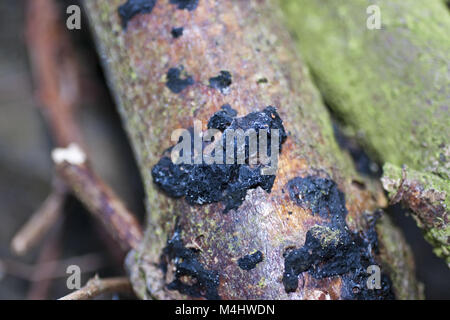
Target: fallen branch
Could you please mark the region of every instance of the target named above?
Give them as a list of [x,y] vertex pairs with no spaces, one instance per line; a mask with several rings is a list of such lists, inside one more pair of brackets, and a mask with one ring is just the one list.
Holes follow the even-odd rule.
[[[401,268],[392,265],[391,255],[397,254],[400,243],[381,243],[385,257],[368,250],[377,246],[369,213],[376,210],[382,197],[381,188],[357,175],[349,158],[337,147],[329,117],[303,63],[292,48],[291,39],[280,23],[281,15],[273,1],[224,1],[219,5],[212,1],[195,1],[188,12],[166,2],[157,2],[152,10],[139,1],[97,0],[84,2],[110,85],[137,156],[146,190],[148,209],[146,237],[127,261],[128,271],[136,293],[142,298],[175,299],[195,298],[220,299],[305,299],[323,297],[333,299],[392,298],[390,285],[382,285],[382,290],[371,291],[352,269],[364,275],[367,266],[361,264],[360,256],[351,257],[348,253],[365,251],[372,264],[386,263],[383,272],[393,280],[393,290],[399,298],[413,298],[419,295],[410,263],[403,263]],[[173,135],[177,129],[190,127],[199,119],[206,126],[219,129],[281,129],[286,131],[276,173],[271,181],[259,174],[258,167],[239,166],[235,171],[229,167],[200,165],[184,166],[174,163],[164,151],[173,146]],[[309,244],[315,239],[330,249],[330,255],[342,257],[332,263],[346,267],[318,277],[314,270],[327,269],[327,261],[309,261],[309,265],[296,265],[297,262],[323,256],[323,252],[312,252]],[[169,31],[181,25],[186,32],[175,40]],[[330,243],[342,243],[344,237],[349,244],[331,248]],[[397,233],[394,228],[381,232]],[[365,248],[359,247],[361,243],[370,243]],[[243,266],[238,261],[251,261]],[[321,210],[314,203],[320,202]],[[125,14],[132,9],[133,15]]]
[[111,293],[132,293],[132,288],[129,279],[125,277],[101,279],[97,276],[93,277],[95,278],[90,279],[84,287],[74,292],[59,299],[60,300],[87,300],[92,299],[102,294]]

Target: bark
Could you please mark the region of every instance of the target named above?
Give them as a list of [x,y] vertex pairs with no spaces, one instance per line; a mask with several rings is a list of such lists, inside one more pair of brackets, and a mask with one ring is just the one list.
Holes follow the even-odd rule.
[[450,27],[450,15],[442,0],[421,1],[381,0],[369,2],[381,8],[381,30],[369,30],[366,26],[368,2],[363,0],[350,1],[338,0],[315,1],[307,0],[281,0],[287,22],[297,39],[298,46],[310,66],[319,87],[327,103],[341,119],[350,133],[358,137],[377,160],[384,164],[383,186],[389,193],[392,202],[401,202],[412,211],[416,221],[423,230],[428,241],[434,245],[436,254],[445,259],[450,266],[450,228],[449,219],[450,197],[450,147],[448,139],[450,135],[449,119],[450,89],[450,43],[447,38]]
[[[286,32],[280,24],[280,10],[269,1],[200,1],[196,8],[181,9],[167,1],[157,1],[154,8],[133,16],[125,25],[117,10],[126,1],[97,0],[84,2],[111,87],[138,160],[147,195],[148,212],[145,236],[138,249],[129,254],[126,265],[135,291],[140,298],[174,299],[198,297],[232,299],[334,299],[358,297],[359,292],[376,299],[385,297],[383,290],[367,292],[364,282],[349,284],[356,279],[354,269],[321,278],[313,275],[315,265],[327,266],[328,261],[314,261],[298,278],[298,288],[293,292],[285,292],[285,254],[299,253],[309,255],[298,248],[305,248],[308,234],[323,246],[319,251],[336,248],[336,254],[349,254],[357,244],[341,247],[342,237],[349,236],[370,244],[370,231],[376,209],[385,202],[381,188],[357,174],[348,155],[340,150],[335,142],[329,116],[303,62],[297,55]],[[174,198],[161,191],[153,181],[152,170],[167,149],[175,144],[170,138],[174,129],[192,127],[194,118],[206,123],[224,104],[229,104],[241,117],[274,105],[288,135],[282,147],[275,180],[270,193],[259,187],[247,189],[244,203],[224,214],[224,202],[190,205],[185,198]],[[379,228],[380,254],[371,251],[370,255],[391,279],[397,298],[415,298],[421,296],[414,275],[409,251],[395,228]],[[290,195],[304,185],[291,187],[293,183],[317,182],[328,182],[328,190],[308,190],[324,202],[325,217],[319,214],[314,206]],[[182,92],[170,88],[170,69],[182,66],[185,73],[192,77]],[[222,71],[231,72],[232,83],[227,90],[218,90],[210,80]],[[257,252],[263,260],[250,270],[242,269],[242,258]],[[184,27],[182,36],[174,38],[171,33],[173,27]],[[333,212],[332,205],[343,206]],[[335,219],[343,218],[343,224],[336,223]],[[321,191],[330,193],[322,198]],[[342,198],[338,195],[345,195],[345,205]],[[399,241],[385,241],[394,238]]]

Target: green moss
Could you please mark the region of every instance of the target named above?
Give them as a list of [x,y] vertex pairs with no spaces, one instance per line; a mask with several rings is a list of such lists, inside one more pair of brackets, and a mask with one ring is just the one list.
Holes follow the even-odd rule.
[[337,229],[332,229],[329,227],[323,226],[317,225],[319,226],[314,226],[311,230],[312,235],[316,238],[320,240],[320,245],[321,243],[322,248],[326,248],[332,244],[333,242],[336,246],[340,239],[341,231]]
[[261,277],[261,278],[258,283],[258,287],[262,289],[266,286],[266,281],[265,277]]
[[444,229],[435,228],[431,228],[425,232],[425,239],[434,246],[433,252],[438,256],[444,258],[450,269],[450,244],[448,240],[450,237],[450,225],[447,225]]
[[435,198],[433,204],[437,205],[439,204],[449,208],[450,206],[450,185],[448,181],[434,174],[426,172],[414,170],[404,166],[404,171],[399,167],[390,163],[386,163],[383,167],[383,185],[391,198],[397,193],[403,176],[410,181],[417,181],[420,185],[424,193],[428,191],[442,194],[443,200],[438,202]]
[[[448,72],[448,62],[450,58],[450,42],[447,37],[450,26],[450,16],[441,1],[403,0],[377,0],[370,3],[380,6],[382,30],[370,30],[366,28],[368,1],[325,0],[321,1],[301,0],[282,0],[281,4],[286,14],[288,23],[297,40],[298,46],[311,68],[321,92],[333,110],[353,132],[359,136],[372,153],[381,161],[401,165],[405,163],[417,170],[433,165],[437,155],[442,152],[442,143],[446,143],[450,135],[448,121],[449,93],[450,78]],[[438,168],[439,173],[448,176],[448,169]]]
[[[431,211],[431,207],[440,208],[443,212],[442,216],[434,216],[432,220],[429,217],[430,213],[426,212],[415,212],[414,217],[419,227],[423,228],[425,239],[435,247],[434,252],[440,257],[444,258],[450,266],[450,225],[448,222],[448,215],[450,203],[450,185],[447,180],[440,178],[434,174],[426,173],[407,168],[402,169],[394,165],[388,163],[383,166],[384,174],[382,181],[384,187],[389,194],[390,198],[394,198],[400,192],[404,189],[408,189],[412,185],[416,186],[416,190],[420,190],[420,194],[413,202],[423,201],[426,205],[421,205]],[[426,218],[427,224],[423,223]],[[405,204],[408,205],[408,199]]]

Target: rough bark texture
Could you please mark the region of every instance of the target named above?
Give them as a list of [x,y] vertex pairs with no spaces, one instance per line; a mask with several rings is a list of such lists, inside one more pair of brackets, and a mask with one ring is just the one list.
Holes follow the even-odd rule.
[[[424,229],[427,238],[435,247],[435,253],[450,263],[450,228],[449,219],[450,197],[450,145],[448,140],[450,136],[450,43],[448,33],[450,29],[450,17],[448,9],[442,0],[413,0],[409,1],[397,0],[355,1],[335,0],[316,1],[310,0],[281,0],[289,26],[297,38],[297,44],[310,67],[326,101],[347,127],[348,131],[358,137],[375,157],[385,165],[383,183],[393,202],[400,201],[412,210],[419,226]],[[366,21],[370,15],[365,12],[369,5],[378,5],[381,15],[381,29],[369,30],[366,26]],[[402,168],[405,164],[403,172],[406,183],[401,183]]]
[[[326,299],[355,298],[365,293],[364,297],[383,298],[388,296],[386,290],[367,292],[365,285],[366,273],[359,283],[353,283],[355,270],[322,277],[314,276],[315,267],[326,267],[330,253],[342,254],[342,264],[347,265],[346,254],[359,248],[367,251],[391,279],[394,292],[398,298],[415,298],[420,296],[413,274],[413,270],[409,251],[395,228],[379,228],[380,255],[353,240],[357,239],[370,246],[375,245],[371,228],[376,208],[386,203],[380,188],[356,174],[348,155],[340,150],[335,142],[329,117],[304,65],[294,51],[289,37],[279,22],[281,14],[271,1],[251,0],[217,2],[204,0],[185,9],[165,1],[157,1],[153,8],[122,21],[117,10],[126,1],[96,0],[85,4],[111,86],[138,159],[147,195],[148,215],[145,238],[139,249],[130,253],[127,264],[135,291],[142,298],[167,299],[193,297],[219,298]],[[172,146],[171,135],[174,129],[192,127],[194,118],[206,123],[225,104],[229,104],[242,117],[270,106],[275,107],[289,136],[283,145],[275,180],[270,193],[259,187],[248,190],[244,202],[235,210],[223,213],[225,206],[222,202],[192,206],[184,199],[175,199],[162,192],[153,182],[152,171],[166,149]],[[311,263],[298,278],[298,288],[286,293],[285,255],[303,254]],[[185,75],[184,90],[169,89],[167,82],[175,75],[168,70],[182,66],[191,79]],[[233,79],[227,91],[221,90],[211,80],[222,71],[228,71]],[[262,260],[251,270],[242,269],[239,262],[258,260],[262,252]],[[319,243],[316,253],[305,252],[308,230],[311,243]],[[176,39],[171,32],[174,27],[183,27],[183,34]],[[302,201],[301,195],[317,197],[309,201]],[[130,11],[125,7],[122,17],[130,17]],[[345,237],[354,239],[344,245]],[[399,241],[385,241],[395,238]]]

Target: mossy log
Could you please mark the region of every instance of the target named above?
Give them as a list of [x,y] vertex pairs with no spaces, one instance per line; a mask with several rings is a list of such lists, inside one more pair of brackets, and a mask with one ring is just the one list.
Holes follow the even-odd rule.
[[[303,62],[296,54],[288,34],[280,23],[281,11],[270,1],[156,1],[86,0],[85,5],[110,85],[137,157],[146,191],[148,212],[145,237],[139,249],[130,253],[126,263],[134,289],[140,298],[175,299],[185,298],[240,299],[304,299],[391,298],[393,292],[398,299],[422,297],[414,275],[410,252],[400,234],[383,216],[377,228],[378,241],[374,230],[377,208],[386,202],[379,186],[361,177],[354,169],[350,157],[337,146],[328,114]],[[192,174],[192,181],[177,181],[170,173],[181,168],[161,162],[164,152],[173,145],[171,134],[175,129],[192,127],[194,118],[208,124],[214,114],[222,120],[229,116],[232,126],[257,118],[284,127],[287,137],[282,145],[276,177],[267,184],[259,175],[253,177],[262,183],[255,185],[251,178],[241,202],[226,213],[224,201],[202,201],[192,195],[192,189],[211,183],[211,188],[216,185],[215,179],[221,179],[226,196],[233,196],[233,187],[243,183],[241,173],[250,167],[243,165],[235,181],[227,181],[218,175],[199,177]],[[366,267],[370,264],[380,265],[383,274],[382,289],[368,290]],[[155,184],[154,176],[175,180],[174,185]]]
[[[311,69],[317,84],[327,103],[341,120],[349,133],[358,137],[376,159],[384,165],[383,185],[393,202],[401,202],[412,211],[416,222],[424,230],[426,239],[435,247],[435,253],[450,265],[450,226],[449,222],[450,194],[450,42],[449,38],[450,16],[448,9],[442,0],[423,1],[419,0],[375,0],[370,2],[363,0],[326,0],[322,1],[306,0],[280,0],[289,26],[295,36],[301,52]],[[376,11],[367,10],[369,5],[378,5],[382,29],[369,29],[366,23]]]

